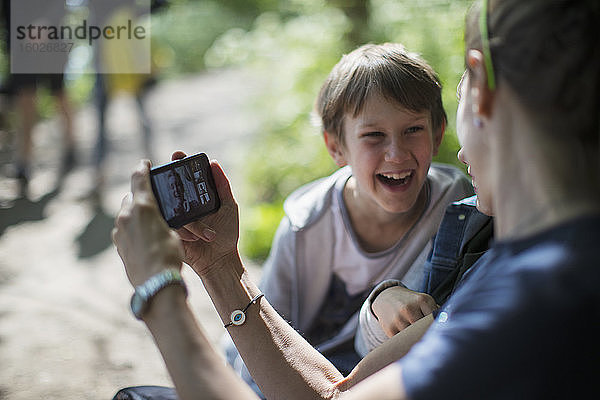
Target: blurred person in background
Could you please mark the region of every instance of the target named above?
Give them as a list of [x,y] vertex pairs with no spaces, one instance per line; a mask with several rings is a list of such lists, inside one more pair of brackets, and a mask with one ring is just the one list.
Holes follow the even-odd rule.
[[[48,73],[42,74],[20,73],[13,71],[6,81],[4,89],[12,100],[17,116],[16,126],[17,140],[15,159],[15,171],[18,182],[18,195],[25,198],[28,193],[28,187],[32,172],[33,158],[33,141],[32,132],[38,119],[38,90],[42,87],[47,87],[56,101],[62,121],[62,128],[63,140],[59,174],[62,176],[68,172],[74,167],[76,160],[75,136],[73,129],[73,110],[64,85],[64,73]],[[39,25],[47,25],[58,24],[64,15],[64,10],[49,3],[47,7],[32,7],[31,12],[28,16],[29,20]],[[10,59],[11,40],[10,36],[11,20],[11,0],[3,0],[1,13],[4,32],[6,40],[6,49]],[[66,65],[68,53],[64,53],[63,65]]]
[[[150,57],[150,73],[104,73],[105,69],[117,71],[122,67],[130,68],[141,61],[136,59],[136,49],[128,45],[126,41],[120,41],[116,43],[107,43],[103,46],[98,45],[94,47],[96,76],[93,92],[94,102],[98,115],[98,129],[94,151],[93,162],[96,171],[94,193],[99,194],[102,190],[105,178],[105,162],[110,146],[109,137],[106,124],[107,120],[107,112],[110,100],[119,94],[131,94],[135,100],[137,114],[140,122],[142,134],[142,145],[145,156],[149,159],[153,159],[151,118],[147,111],[145,103],[148,95],[157,83],[157,71]],[[121,25],[128,19],[139,21],[144,17],[148,17],[146,9],[140,9],[134,0],[103,0],[99,3],[90,2],[91,11],[90,16],[100,25]],[[166,8],[169,0],[151,0],[149,13],[154,13]]]

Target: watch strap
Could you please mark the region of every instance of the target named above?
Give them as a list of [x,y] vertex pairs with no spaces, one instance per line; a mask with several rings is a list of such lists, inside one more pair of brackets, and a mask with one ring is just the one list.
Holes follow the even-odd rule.
[[131,309],[135,317],[141,320],[143,316],[148,310],[150,303],[154,296],[167,286],[174,285],[178,285],[182,286],[187,297],[187,289],[179,270],[175,269],[165,269],[146,280],[143,284],[136,287],[130,303]]

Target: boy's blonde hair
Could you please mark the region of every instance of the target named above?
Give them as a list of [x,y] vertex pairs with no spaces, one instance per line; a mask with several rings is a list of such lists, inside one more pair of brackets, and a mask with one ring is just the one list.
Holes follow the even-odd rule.
[[426,110],[430,112],[433,131],[437,132],[448,120],[442,103],[441,92],[442,87],[434,70],[421,58],[415,53],[407,52],[403,45],[394,43],[387,43],[379,45],[371,44],[364,45],[344,56],[335,66],[322,86],[315,105],[315,111],[320,118],[322,129],[335,136],[343,143],[343,115],[357,116],[362,110],[367,99],[374,94],[396,102],[409,111],[421,112]]

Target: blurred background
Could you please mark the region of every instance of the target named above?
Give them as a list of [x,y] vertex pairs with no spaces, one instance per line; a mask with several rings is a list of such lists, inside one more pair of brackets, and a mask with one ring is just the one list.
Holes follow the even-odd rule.
[[[437,71],[444,86],[443,98],[449,121],[441,151],[434,161],[456,164],[458,145],[455,132],[456,86],[463,71],[463,24],[469,0],[223,0],[219,1],[165,0],[152,2],[152,13],[138,18],[151,28],[151,75],[95,75],[99,56],[89,51],[71,51],[65,70],[64,89],[69,103],[74,142],[73,160],[69,164],[63,137],[65,114],[53,91],[41,85],[35,93],[36,117],[32,133],[32,155],[24,192],[16,158],[22,119],[16,95],[10,85],[6,30],[2,29],[0,60],[0,332],[0,399],[55,398],[109,398],[118,387],[143,383],[170,384],[163,365],[146,330],[127,313],[131,290],[110,240],[113,218],[128,187],[130,171],[141,157],[151,158],[155,165],[169,161],[172,151],[205,152],[223,164],[232,181],[241,216],[241,251],[257,278],[260,274],[260,264],[269,252],[271,240],[282,215],[282,201],[295,188],[336,169],[310,116],[319,87],[341,55],[364,43],[401,42],[410,50],[421,54]],[[191,298],[211,339],[216,341],[223,332],[201,287]],[[67,0],[74,13],[86,13],[86,0]]]

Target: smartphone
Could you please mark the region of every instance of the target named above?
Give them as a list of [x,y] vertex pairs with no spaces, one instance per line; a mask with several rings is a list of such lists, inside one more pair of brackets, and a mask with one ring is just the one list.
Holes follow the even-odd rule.
[[220,202],[208,158],[205,153],[199,153],[151,169],[150,174],[152,188],[161,212],[169,226],[176,229],[218,210],[220,206]]

